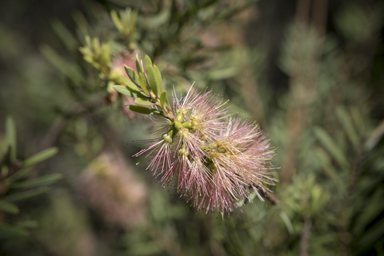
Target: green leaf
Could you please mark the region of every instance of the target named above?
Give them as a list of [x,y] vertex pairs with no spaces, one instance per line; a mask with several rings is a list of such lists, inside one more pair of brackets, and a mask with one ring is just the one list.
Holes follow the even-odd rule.
[[8,116],[6,120],[6,136],[8,147],[10,147],[11,152],[10,153],[10,158],[11,162],[14,162],[16,159],[16,129],[14,121],[12,117]]
[[357,243],[358,243],[359,247],[367,247],[372,244],[383,236],[384,232],[384,218],[380,218],[382,219],[376,223],[363,233],[362,237],[359,239]]
[[149,114],[158,113],[158,111],[157,110],[144,107],[133,105],[130,105],[126,106],[126,107],[135,112],[143,114]]
[[87,20],[84,16],[80,11],[74,11],[76,12],[72,16],[81,35],[86,35],[90,34],[90,26]]
[[153,69],[152,67],[147,67],[149,68],[146,68],[148,80],[149,83],[151,88],[154,93],[154,94],[158,96],[160,92],[161,91],[158,91],[157,81],[156,81]]
[[131,80],[136,86],[140,87],[139,77],[136,72],[137,71],[135,71],[131,68],[125,65],[124,66],[125,70],[128,76]]
[[290,234],[294,234],[294,229],[291,221],[288,216],[283,210],[279,210],[280,217],[281,217],[288,230]]
[[140,92],[138,89],[137,85],[130,80],[130,79],[125,76],[121,76],[120,78],[124,84],[125,84],[131,89],[135,91]]
[[113,22],[118,30],[119,32],[123,32],[124,28],[124,27],[121,22],[118,16],[116,11],[114,10],[112,10],[111,13],[111,17],[113,21]]
[[41,52],[48,61],[65,75],[71,79],[76,85],[78,85],[82,82],[83,82],[84,78],[82,73],[78,66],[73,64],[74,63],[70,63],[61,56],[54,50],[50,46],[46,45],[43,45],[40,49]]
[[134,102],[137,104],[142,105],[152,105],[154,104],[147,99],[136,98]]
[[148,69],[146,68],[152,67],[152,62],[148,55],[146,55],[144,59],[145,68]]
[[338,185],[338,189],[339,188],[343,187],[343,183],[337,172],[337,171],[332,164],[328,156],[325,151],[322,148],[318,148],[315,152],[321,166],[324,170],[335,183],[336,184]]
[[131,97],[138,98],[147,99],[147,97],[143,94],[140,92],[136,90],[132,90],[131,88],[124,85],[117,85],[113,86],[113,88],[120,93]]
[[68,50],[72,51],[76,50],[77,42],[75,38],[72,34],[63,24],[63,23],[58,20],[54,20],[51,25],[53,29],[56,34],[60,39],[66,47]]
[[167,95],[167,91],[163,91],[160,96],[160,101],[161,107],[163,107],[165,102],[168,102]]
[[140,75],[140,73],[144,73],[144,71],[141,63],[140,62],[140,61],[137,57],[136,60],[136,69],[138,74]]
[[13,201],[11,202],[24,200],[26,199],[40,195],[47,192],[48,190],[48,188],[44,187],[42,188],[38,188],[36,189],[23,192],[17,193],[12,194],[6,197],[7,202],[8,201]]
[[19,227],[15,227],[5,224],[0,224],[0,237],[1,239],[6,238],[20,237],[24,237],[29,235],[29,233],[28,231],[24,229]]
[[132,93],[127,86],[123,85],[116,85],[112,87],[114,88],[114,89],[120,93],[124,95],[130,96],[131,97],[135,97]]
[[55,147],[51,147],[51,148],[46,149],[32,156],[24,161],[23,165],[24,167],[33,165],[45,160],[55,155],[58,151],[59,150]]
[[141,89],[142,89],[148,96],[149,94],[147,87],[147,83],[144,73],[140,73],[138,74],[139,76],[139,81]]
[[336,112],[339,119],[339,120],[343,126],[347,134],[349,139],[354,146],[357,147],[359,143],[358,135],[351,121],[347,111],[345,108],[345,107],[342,106],[338,108]]
[[29,188],[40,187],[44,186],[49,185],[63,178],[61,174],[50,174],[52,175],[48,175],[38,178],[21,182],[11,184],[10,188]]
[[10,184],[14,182],[19,179],[23,178],[28,177],[29,173],[30,173],[31,167],[23,167],[17,171],[14,175],[12,175],[8,178],[5,180]]
[[17,227],[24,228],[34,228],[38,227],[38,222],[33,220],[23,220],[21,221],[20,221],[16,223]]
[[2,211],[6,213],[13,214],[18,214],[19,212],[19,210],[17,206],[13,204],[6,201],[0,201],[0,211]]
[[155,78],[157,87],[158,87],[157,90],[158,92],[162,92],[163,91],[163,87],[162,82],[161,74],[157,66],[155,65],[154,64],[153,69]]
[[314,130],[315,135],[320,142],[329,152],[336,160],[341,167],[348,168],[349,164],[345,156],[343,151],[333,140],[325,130],[319,127],[315,127]]

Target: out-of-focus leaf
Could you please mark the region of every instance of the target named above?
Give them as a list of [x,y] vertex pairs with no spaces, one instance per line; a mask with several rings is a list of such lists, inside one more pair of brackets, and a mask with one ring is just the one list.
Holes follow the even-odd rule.
[[55,155],[58,151],[59,150],[55,147],[51,147],[51,148],[46,149],[36,154],[25,160],[23,164],[25,167],[33,165],[45,160]]
[[325,130],[319,127],[315,127],[314,130],[315,135],[320,142],[330,153],[333,156],[340,166],[347,168],[350,166],[345,156],[343,151],[333,140]]
[[14,162],[16,159],[16,129],[15,124],[13,118],[8,116],[6,120],[6,136],[8,147],[10,147],[10,158],[11,162]]
[[142,20],[142,24],[149,29],[154,29],[158,28],[162,25],[166,23],[169,19],[171,13],[170,6],[171,1],[166,1],[165,0],[163,9],[157,15],[153,15],[150,17]]
[[83,37],[83,35],[88,35],[90,30],[89,25],[86,18],[84,16],[80,11],[76,11],[73,16],[73,18],[80,32],[81,36],[82,39]]
[[118,30],[119,32],[123,32],[124,31],[124,27],[119,18],[116,11],[114,10],[112,10],[111,13],[111,17],[113,21],[113,22]]
[[9,184],[13,183],[14,182],[19,179],[27,177],[29,175],[31,167],[22,167],[22,168],[18,170],[15,174],[11,175],[10,177],[6,179]]
[[38,227],[38,222],[33,220],[25,220],[17,222],[16,226],[22,228],[34,228]]
[[365,150],[369,151],[370,150],[374,148],[380,140],[384,134],[384,121],[382,121],[370,134],[367,140],[364,145]]
[[128,105],[127,108],[129,108],[129,109],[138,113],[145,114],[150,114],[158,112],[157,110],[143,107],[134,105]]
[[363,249],[370,245],[371,245],[381,237],[384,233],[384,218],[381,218],[381,220],[366,231],[365,230],[364,234],[358,242],[358,246],[363,248]]
[[10,187],[13,188],[31,188],[44,186],[49,185],[63,178],[61,174],[51,174],[42,177],[26,181],[22,182],[13,183]]
[[336,170],[332,164],[328,156],[322,148],[318,148],[315,152],[320,164],[323,168],[324,170],[336,184],[341,185],[341,180]]
[[59,20],[56,20],[51,23],[53,29],[56,34],[60,39],[66,47],[68,50],[72,51],[76,50],[76,47],[77,43],[75,38],[72,34]]
[[18,214],[19,212],[19,210],[17,206],[9,202],[5,201],[0,201],[0,211],[2,211],[6,213],[13,214]]
[[384,193],[384,189],[379,187],[380,188],[376,190],[374,194],[370,196],[364,207],[364,210],[358,215],[354,226],[353,231],[358,236],[369,223],[371,221],[381,213],[384,209],[384,204],[382,204]]
[[287,215],[283,210],[279,210],[279,214],[286,226],[288,231],[289,231],[290,234],[293,234],[294,233],[294,229],[292,223]]
[[0,224],[0,238],[5,238],[10,239],[14,237],[24,237],[29,235],[29,233],[28,231],[24,229],[19,227],[15,227],[8,225],[4,224]]
[[323,189],[320,185],[316,184],[314,184],[311,188],[310,192],[311,196],[310,206],[310,210],[312,214],[313,215],[319,212],[324,206],[328,200],[329,198],[329,193]]
[[23,192],[15,193],[8,196],[6,198],[7,201],[12,201],[12,202],[24,200],[29,198],[37,196],[47,192],[48,190],[48,188],[44,187],[42,188],[40,188]]
[[154,104],[147,99],[136,98],[135,101],[136,104],[143,105],[152,105]]
[[161,246],[156,242],[148,242],[144,243],[135,243],[129,251],[130,255],[156,255],[160,254],[163,250],[162,246]]
[[69,63],[65,60],[54,50],[49,46],[47,45],[43,45],[40,50],[47,60],[54,66],[58,69],[65,75],[71,79],[76,85],[78,85],[84,80],[83,76],[81,72],[77,66],[71,63]]
[[217,70],[213,70],[208,73],[208,77],[213,80],[217,80],[226,79],[235,76],[238,72],[238,71],[237,67],[228,67],[228,68]]
[[359,142],[358,135],[351,121],[347,111],[345,108],[345,107],[342,106],[337,109],[337,115],[347,134],[349,139],[353,145],[353,146],[357,147]]
[[162,92],[163,90],[162,79],[161,74],[157,66],[155,65],[154,64],[153,69],[156,82],[157,87],[158,86],[157,90],[159,91],[157,92]]

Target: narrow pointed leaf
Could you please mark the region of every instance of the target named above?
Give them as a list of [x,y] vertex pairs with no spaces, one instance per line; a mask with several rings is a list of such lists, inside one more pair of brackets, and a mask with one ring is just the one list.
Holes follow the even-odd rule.
[[154,94],[158,96],[161,91],[158,91],[157,81],[156,81],[153,69],[150,65],[148,68],[146,67],[147,74],[149,85],[150,83],[150,87],[154,93]]
[[145,69],[147,70],[148,67],[152,67],[152,62],[148,55],[146,55],[144,59]]
[[12,117],[7,117],[6,122],[6,136],[8,147],[10,147],[10,158],[13,163],[16,159],[16,129],[14,121]]
[[138,91],[139,93],[139,87],[128,78],[125,76],[121,76],[120,78],[124,84],[128,86],[131,89],[135,91]]
[[147,83],[146,79],[144,75],[144,73],[140,73],[139,75],[139,79],[140,87],[144,92],[145,94],[149,95],[149,93],[147,87]]
[[113,86],[113,88],[120,93],[124,95],[130,96],[130,97],[146,99],[148,98],[143,94],[140,92],[136,90],[132,90],[131,88],[124,85],[117,85]]
[[163,87],[162,82],[161,74],[157,66],[155,65],[154,64],[153,69],[155,78],[157,87],[159,88],[157,89],[159,93],[163,91]]
[[112,87],[114,88],[114,89],[120,93],[124,95],[131,96],[129,97],[134,97],[131,92],[132,91],[128,90],[128,87],[123,85],[116,85]]
[[140,87],[139,78],[136,72],[137,71],[135,71],[131,68],[125,65],[124,66],[125,70],[128,76],[131,80],[136,86]]
[[152,105],[154,104],[147,99],[136,98],[135,101],[136,104],[143,105]]
[[77,42],[75,38],[72,34],[63,24],[63,23],[58,20],[54,20],[51,25],[53,29],[56,34],[67,48],[68,50],[72,51],[76,49],[77,43]]
[[140,59],[136,58],[136,69],[138,74],[140,75],[140,73],[144,73],[144,71],[142,65],[139,60]]
[[339,119],[339,120],[343,126],[347,134],[349,139],[354,146],[357,147],[359,142],[358,135],[351,121],[347,111],[345,108],[346,107],[339,107],[336,112]]
[[25,220],[17,222],[17,227],[22,228],[34,228],[38,227],[38,222],[33,220]]
[[332,180],[340,187],[343,187],[343,185],[342,181],[337,172],[337,171],[333,165],[332,166],[331,160],[324,150],[321,148],[320,148],[315,151],[315,153],[317,158],[320,164],[323,168],[327,175],[329,175]]
[[12,201],[12,202],[24,200],[29,198],[37,196],[47,192],[48,190],[48,188],[44,187],[43,188],[39,188],[32,190],[27,191],[18,193],[15,193],[6,197],[7,202],[8,201]]
[[7,239],[19,237],[25,237],[29,235],[29,232],[23,228],[11,226],[6,224],[0,224],[0,239],[4,239],[5,238]]
[[18,182],[11,185],[12,188],[31,188],[44,186],[49,185],[63,178],[61,174],[50,174],[52,175],[48,175],[38,178],[22,182]]
[[343,151],[333,140],[325,130],[317,126],[314,130],[315,135],[320,142],[329,152],[335,159],[341,167],[349,167],[349,164],[345,156]]
[[118,30],[119,32],[123,32],[124,28],[124,27],[119,18],[116,11],[114,10],[112,10],[111,13],[111,17],[113,21],[113,22]]
[[9,202],[5,201],[0,201],[0,212],[3,212],[11,214],[18,214],[19,212],[19,210],[17,206]]
[[129,105],[126,107],[133,111],[139,113],[143,114],[147,114],[158,113],[158,111],[157,110],[144,107],[133,105]]
[[160,96],[160,103],[162,107],[163,107],[166,100],[167,95],[167,91],[163,91]]
[[36,154],[25,160],[23,165],[26,167],[26,166],[30,166],[36,164],[49,158],[55,155],[58,151],[59,150],[55,147],[51,147],[51,148],[46,149]]

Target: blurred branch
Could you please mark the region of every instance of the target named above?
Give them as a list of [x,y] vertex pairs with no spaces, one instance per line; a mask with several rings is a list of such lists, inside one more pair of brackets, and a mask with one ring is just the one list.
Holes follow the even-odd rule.
[[313,6],[312,19],[312,23],[315,28],[318,35],[321,39],[324,36],[326,27],[327,13],[327,0],[314,0]]
[[301,235],[300,244],[300,256],[307,256],[308,254],[308,247],[310,235],[312,223],[310,217],[308,216],[306,216],[304,220],[304,225],[303,230]]
[[296,5],[296,11],[295,22],[296,24],[300,23],[307,24],[308,22],[309,15],[310,9],[310,1],[312,0],[297,0]]
[[97,95],[88,102],[86,103],[81,103],[77,102],[72,105],[62,112],[62,115],[58,117],[49,130],[43,139],[41,144],[40,149],[44,149],[53,145],[61,134],[67,123],[70,119],[81,114],[93,111],[94,109],[99,107],[101,103],[103,103],[105,99],[105,95]]
[[156,227],[149,227],[148,233],[158,244],[160,246],[170,255],[172,256],[176,256],[183,255],[181,252],[181,250],[178,244],[173,241],[166,236],[161,233]]
[[[312,10],[312,25],[315,27],[314,36],[316,46],[307,58],[310,58],[311,72],[306,72],[308,69],[306,61],[309,61],[304,58],[298,60],[301,66],[298,71],[293,69],[294,71],[290,73],[290,89],[293,99],[293,104],[287,109],[287,135],[288,139],[284,152],[281,176],[281,184],[289,182],[293,174],[296,164],[295,158],[300,135],[305,128],[303,123],[305,119],[306,110],[312,100],[312,96],[316,90],[321,60],[321,55],[323,47],[327,13],[327,0],[314,0],[314,7]],[[310,0],[298,0],[297,5],[294,29],[299,31],[295,33],[294,44],[294,53],[300,53],[301,49],[305,43],[299,38],[301,33],[308,33],[308,38],[311,28],[308,19],[310,4]]]

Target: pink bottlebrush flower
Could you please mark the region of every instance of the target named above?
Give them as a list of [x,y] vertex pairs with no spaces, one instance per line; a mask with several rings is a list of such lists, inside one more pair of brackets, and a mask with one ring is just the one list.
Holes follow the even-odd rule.
[[124,157],[117,151],[106,150],[93,160],[79,178],[76,187],[81,193],[89,204],[93,208],[104,218],[108,221],[128,228],[138,225],[143,221],[145,214],[145,209],[147,194],[145,187],[140,181],[138,181],[129,165],[124,161]]
[[147,153],[149,155],[153,153],[155,154],[151,158],[150,163],[146,169],[151,169],[156,175],[157,170],[160,170],[160,174],[163,174],[165,171],[170,169],[172,165],[172,153],[171,144],[172,138],[168,135],[164,134],[161,139],[145,140],[139,142],[150,143],[154,143],[147,148],[140,151],[132,156],[137,157]]
[[146,141],[153,144],[134,155],[136,157],[146,154],[151,155],[151,159],[147,168],[151,169],[157,176],[161,176],[162,185],[173,184],[180,196],[191,202],[193,206],[207,213],[217,211],[224,213],[229,213],[237,210],[237,201],[249,198],[253,190],[262,201],[261,190],[264,194],[270,191],[267,186],[274,184],[273,172],[275,168],[270,164],[275,152],[271,149],[269,141],[257,125],[247,120],[243,121],[238,117],[229,119],[228,108],[224,107],[225,103],[210,91],[200,94],[194,93],[190,90],[186,96],[178,98],[174,91],[171,111],[173,115],[167,118],[167,124],[160,123],[161,138]]
[[227,114],[230,109],[222,107],[228,102],[223,102],[222,98],[219,100],[216,96],[212,94],[212,91],[208,91],[200,96],[198,100],[196,100],[196,105],[193,109],[190,116],[190,125],[193,130],[197,131],[202,138],[207,138],[213,140],[221,130],[225,129],[225,124],[224,119],[228,117]]
[[216,141],[209,150],[209,157],[212,162],[211,168],[213,177],[214,184],[206,197],[201,199],[200,208],[213,211],[218,210],[222,212],[230,212],[234,210],[236,201],[247,198],[253,190],[262,202],[263,200],[259,190],[265,192],[270,191],[265,184],[273,184],[277,180],[273,178],[273,170],[275,169],[270,163],[274,155],[274,151],[270,147],[269,141],[257,125],[255,125],[249,121],[243,121],[239,118],[229,120],[226,130],[223,130]]

